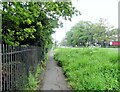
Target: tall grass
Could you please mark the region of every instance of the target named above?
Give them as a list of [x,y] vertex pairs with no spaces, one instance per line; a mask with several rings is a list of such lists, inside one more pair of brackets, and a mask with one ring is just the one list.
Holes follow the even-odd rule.
[[54,57],[57,62],[58,60],[59,65],[61,65],[66,76],[70,86],[75,90],[117,90],[119,89],[118,78],[118,54],[117,50],[104,48],[57,48],[59,49],[55,49],[55,52]]
[[28,82],[25,86],[24,90],[37,90],[38,86],[38,84],[39,80],[38,82],[41,71],[41,67],[42,66],[38,65],[36,71],[35,75],[33,75],[30,71],[29,75]]

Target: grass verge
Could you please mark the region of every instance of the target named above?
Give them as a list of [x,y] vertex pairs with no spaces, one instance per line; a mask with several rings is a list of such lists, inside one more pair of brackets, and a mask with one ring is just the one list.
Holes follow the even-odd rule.
[[64,73],[67,78],[67,82],[68,81],[70,86],[75,90],[119,90],[118,75],[118,51],[113,49],[107,48],[57,48],[59,49],[55,49],[54,56],[55,60],[62,66]]

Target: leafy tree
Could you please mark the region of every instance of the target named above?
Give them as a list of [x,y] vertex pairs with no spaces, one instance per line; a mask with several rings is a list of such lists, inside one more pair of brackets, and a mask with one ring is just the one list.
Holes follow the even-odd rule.
[[74,25],[71,29],[71,30],[66,33],[67,43],[68,46],[88,46],[96,43],[101,45],[104,46],[108,45],[110,41],[115,40],[116,40],[117,31],[118,30],[113,27],[109,26],[108,27],[105,20],[101,19],[97,22],[99,23],[93,23],[89,21],[81,21]]
[[92,23],[88,21],[80,21],[80,22],[76,24],[76,25],[72,27],[70,31],[67,32],[66,36],[68,45],[72,45],[73,46],[77,45],[80,46],[80,45],[85,46],[88,41],[89,43],[92,37],[91,36],[93,35],[90,34],[91,32],[90,33],[91,29],[90,31]]
[[51,39],[51,34],[54,32],[53,29],[54,28],[58,27],[62,25],[63,24],[59,23],[59,18],[61,17],[65,17],[63,18],[71,20],[72,15],[80,13],[74,8],[76,7],[73,7],[71,2],[3,2],[3,10],[1,10],[2,14],[2,39],[3,43],[9,44],[12,45],[24,45],[24,44],[41,46],[45,47],[46,46],[50,43],[52,42]]
[[111,26],[107,25],[106,20],[104,19],[100,19],[98,23],[94,23],[92,27],[92,31],[94,35],[93,36],[93,41],[94,43],[98,43],[102,45],[102,46],[106,46],[104,45],[109,44],[109,42],[115,40],[116,38],[115,37],[117,34],[117,29]]

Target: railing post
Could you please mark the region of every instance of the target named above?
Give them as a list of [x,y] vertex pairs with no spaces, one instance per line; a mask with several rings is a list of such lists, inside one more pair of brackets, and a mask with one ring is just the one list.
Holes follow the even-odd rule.
[[[29,64],[30,66],[28,59],[28,57],[29,51],[26,51],[22,53],[25,53],[24,57],[25,65],[26,73],[28,79],[29,76]],[[24,50],[28,50],[28,48],[26,47],[24,47]]]
[[2,46],[1,45],[3,44],[0,44],[0,91],[2,91]]

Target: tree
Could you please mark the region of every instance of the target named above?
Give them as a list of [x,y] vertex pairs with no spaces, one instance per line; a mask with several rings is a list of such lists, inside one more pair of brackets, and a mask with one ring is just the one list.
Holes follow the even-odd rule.
[[59,23],[59,18],[62,17],[63,17],[68,20],[68,19],[70,20],[72,16],[72,15],[80,13],[74,8],[76,7],[73,7],[71,2],[23,2],[3,2],[3,10],[1,10],[2,14],[2,42],[6,44],[15,45],[24,45],[26,44],[31,45],[35,45],[43,47],[47,46],[48,44],[52,42],[51,39],[51,34],[54,32],[53,29],[54,28],[61,26],[61,23]]
[[86,46],[86,43],[90,42],[90,41],[92,37],[91,38],[92,34],[91,36],[90,31],[92,23],[88,21],[80,21],[80,22],[76,24],[76,25],[72,27],[70,31],[67,32],[66,36],[68,45],[77,46],[75,45],[81,46],[79,45]]
[[94,45],[95,43],[100,45],[104,47],[107,45],[109,45],[109,42],[113,40],[116,40],[117,30],[116,28],[115,30],[115,28],[111,26],[107,26],[106,21],[102,19],[100,19],[97,23],[93,23],[89,21],[81,21],[76,24],[66,33],[67,43],[68,46],[85,46]]
[[105,22],[108,22],[104,19],[101,19],[97,22],[99,23],[94,23],[92,27],[92,31],[94,35],[93,36],[93,42],[96,43],[97,43],[103,46],[104,47],[105,47],[107,43],[108,45],[110,41],[115,40],[115,37],[113,37],[117,35],[117,29],[112,26],[109,26],[109,24]]

